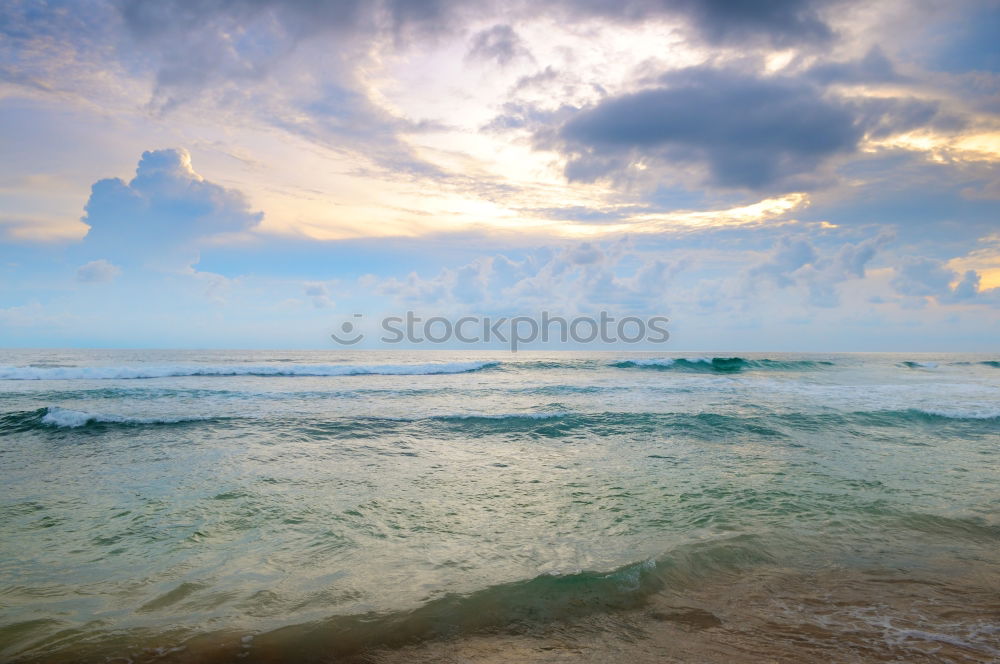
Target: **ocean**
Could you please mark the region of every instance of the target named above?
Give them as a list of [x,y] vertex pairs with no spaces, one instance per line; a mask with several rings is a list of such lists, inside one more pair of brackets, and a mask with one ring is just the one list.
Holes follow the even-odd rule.
[[323,662],[1000,661],[1000,359],[997,355],[551,352],[493,353],[406,351],[154,351],[0,350],[0,660],[14,662]]

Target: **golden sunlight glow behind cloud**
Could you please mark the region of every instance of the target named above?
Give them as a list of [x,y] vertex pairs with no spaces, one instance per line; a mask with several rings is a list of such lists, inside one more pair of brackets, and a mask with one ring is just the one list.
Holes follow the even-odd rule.
[[984,246],[971,252],[963,257],[953,259],[947,263],[948,267],[962,274],[969,270],[975,270],[981,276],[980,290],[986,290],[992,288],[1000,287],[1000,234],[995,234],[979,240]]
[[993,131],[951,136],[929,130],[921,130],[892,136],[881,140],[868,141],[866,146],[870,151],[879,148],[901,149],[928,153],[931,160],[939,162],[965,161],[972,162],[992,162],[1000,160],[1000,132]]

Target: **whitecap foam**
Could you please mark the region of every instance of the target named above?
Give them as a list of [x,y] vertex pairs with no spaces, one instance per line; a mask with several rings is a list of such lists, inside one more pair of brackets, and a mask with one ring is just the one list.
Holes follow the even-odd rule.
[[1000,418],[1000,410],[996,409],[949,409],[949,410],[934,408],[917,408],[916,410],[927,415],[952,419],[996,419]]
[[171,424],[190,421],[196,421],[203,418],[134,418],[111,414],[92,413],[52,406],[47,408],[46,414],[41,419],[42,424],[58,427],[75,428],[92,423],[140,424]]
[[384,365],[208,365],[145,366],[131,367],[122,366],[45,368],[39,367],[0,367],[0,380],[90,380],[143,379],[196,376],[266,376],[281,377],[304,376],[407,375],[426,375],[466,373],[496,366],[498,362],[454,362],[443,363]]
[[[636,366],[662,366],[667,367],[675,364],[676,360],[672,358],[667,358],[663,359],[637,359],[629,361]],[[687,361],[696,362],[710,363],[710,360],[706,358],[693,358]]]
[[573,413],[561,412],[530,412],[526,413],[489,414],[479,413],[472,413],[441,415],[436,416],[432,419],[439,419],[446,420],[455,419],[459,420],[470,419],[506,420],[527,419],[541,420],[567,417]]

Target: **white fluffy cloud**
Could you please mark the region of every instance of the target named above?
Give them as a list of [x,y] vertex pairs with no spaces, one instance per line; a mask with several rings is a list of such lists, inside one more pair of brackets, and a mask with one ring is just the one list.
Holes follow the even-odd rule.
[[121,257],[125,260],[148,252],[160,254],[172,247],[193,244],[195,240],[220,233],[250,230],[262,220],[262,214],[251,210],[248,201],[242,193],[207,181],[192,168],[190,153],[183,149],[165,149],[143,152],[134,177],[127,183],[119,178],[102,179],[93,185],[83,221],[90,226],[84,244],[107,255]]
[[501,255],[481,258],[457,268],[446,268],[433,277],[424,277],[414,272],[403,279],[386,279],[374,283],[376,292],[408,305],[431,306],[441,309],[513,312],[546,308],[569,312],[584,312],[603,307],[611,307],[622,310],[663,312],[669,300],[669,285],[684,266],[684,261],[658,256],[640,255],[633,251],[627,241],[600,244],[586,242],[556,250],[543,249],[517,260]]
[[776,243],[769,254],[761,261],[747,269],[740,279],[743,294],[770,289],[786,289],[796,287],[805,289],[809,304],[821,307],[836,307],[840,303],[838,284],[853,279],[865,279],[867,266],[892,239],[890,234],[883,233],[857,243],[845,243],[833,251],[821,252],[806,236],[783,236]]
[[105,259],[100,259],[84,264],[78,268],[76,277],[78,281],[86,283],[106,283],[112,281],[121,274],[121,269]]

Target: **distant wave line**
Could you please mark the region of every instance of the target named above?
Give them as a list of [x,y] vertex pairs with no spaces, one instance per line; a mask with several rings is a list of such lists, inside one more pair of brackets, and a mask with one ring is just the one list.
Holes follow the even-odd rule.
[[126,367],[122,366],[55,368],[29,367],[0,367],[0,380],[87,380],[148,379],[170,377],[213,376],[251,376],[274,377],[312,376],[407,375],[430,375],[468,373],[495,367],[499,362],[456,362],[450,363],[363,365],[286,365],[278,366],[254,365],[175,366]]

